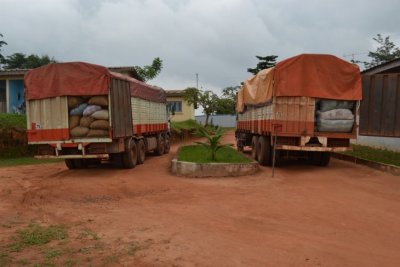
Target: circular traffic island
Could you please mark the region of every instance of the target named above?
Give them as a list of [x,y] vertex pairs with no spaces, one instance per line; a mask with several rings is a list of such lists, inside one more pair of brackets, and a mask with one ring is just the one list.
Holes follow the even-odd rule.
[[259,164],[255,161],[252,160],[230,147],[223,147],[217,150],[213,159],[209,148],[201,145],[191,145],[187,146],[183,146],[179,148],[176,156],[172,161],[172,173],[180,176],[201,178],[204,177],[229,177],[249,175],[256,173],[259,169]]

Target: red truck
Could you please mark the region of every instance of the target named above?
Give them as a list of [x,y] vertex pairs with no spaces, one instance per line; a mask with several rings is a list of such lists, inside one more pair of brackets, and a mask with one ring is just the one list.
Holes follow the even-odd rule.
[[51,64],[28,71],[24,77],[27,114],[27,129],[28,143],[38,146],[37,158],[63,158],[69,169],[84,168],[89,164],[99,163],[106,160],[117,163],[125,168],[132,168],[144,162],[146,153],[152,151],[159,155],[169,152],[170,140],[166,104],[166,95],[163,89],[149,85],[130,77],[110,71],[105,67],[81,62]]
[[287,157],[301,157],[309,159],[313,164],[324,166],[328,165],[330,157],[330,152],[334,152],[350,150],[350,139],[356,138],[357,129],[356,118],[362,94],[360,72],[358,66],[345,61],[331,55],[311,54],[302,54],[277,63],[275,67],[263,70],[256,75],[245,81],[237,96],[237,122],[236,137],[238,150],[242,150],[246,146],[251,146],[252,157],[263,165],[271,165],[275,158],[274,153],[277,160]]

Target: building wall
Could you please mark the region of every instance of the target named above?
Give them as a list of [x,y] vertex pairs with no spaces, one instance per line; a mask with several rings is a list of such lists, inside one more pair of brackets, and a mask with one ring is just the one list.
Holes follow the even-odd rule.
[[182,112],[175,112],[175,115],[170,115],[171,121],[176,121],[174,122],[180,121],[184,121],[190,119],[195,119],[194,112],[194,106],[191,104],[190,106],[185,100],[184,102],[183,97],[176,96],[172,97],[173,96],[167,96],[167,102],[172,101],[181,101],[182,103]]
[[24,110],[19,109],[25,101],[24,92],[24,84],[23,75],[12,75],[8,76],[4,75],[5,76],[0,77],[0,113],[24,113]]
[[24,84],[23,80],[10,80],[9,83],[9,111],[10,113],[14,113],[21,112],[21,107],[25,100],[24,97]]
[[[213,125],[222,127],[227,128],[231,128],[236,127],[236,115],[230,115],[226,114],[228,115],[210,115],[208,123]],[[205,123],[205,115],[199,115],[201,116],[196,116],[196,121],[201,124],[204,125]]]
[[7,111],[7,85],[6,80],[0,80],[0,113],[6,113]]

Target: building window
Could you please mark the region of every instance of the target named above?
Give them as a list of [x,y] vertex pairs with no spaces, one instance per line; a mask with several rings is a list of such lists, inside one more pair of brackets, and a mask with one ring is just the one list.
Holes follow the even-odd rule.
[[168,104],[168,110],[171,112],[182,112],[182,101],[168,101],[167,106]]

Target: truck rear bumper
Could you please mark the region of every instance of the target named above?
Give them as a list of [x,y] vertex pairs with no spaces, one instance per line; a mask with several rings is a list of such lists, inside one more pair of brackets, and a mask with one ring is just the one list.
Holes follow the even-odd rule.
[[91,154],[89,155],[58,155],[60,156],[52,155],[36,155],[35,158],[40,159],[108,159],[110,155],[106,154]]
[[277,144],[276,149],[280,150],[284,150],[303,151],[308,151],[327,152],[339,152],[350,151],[353,149],[350,147],[330,147],[310,146],[300,146],[282,145],[278,145]]

